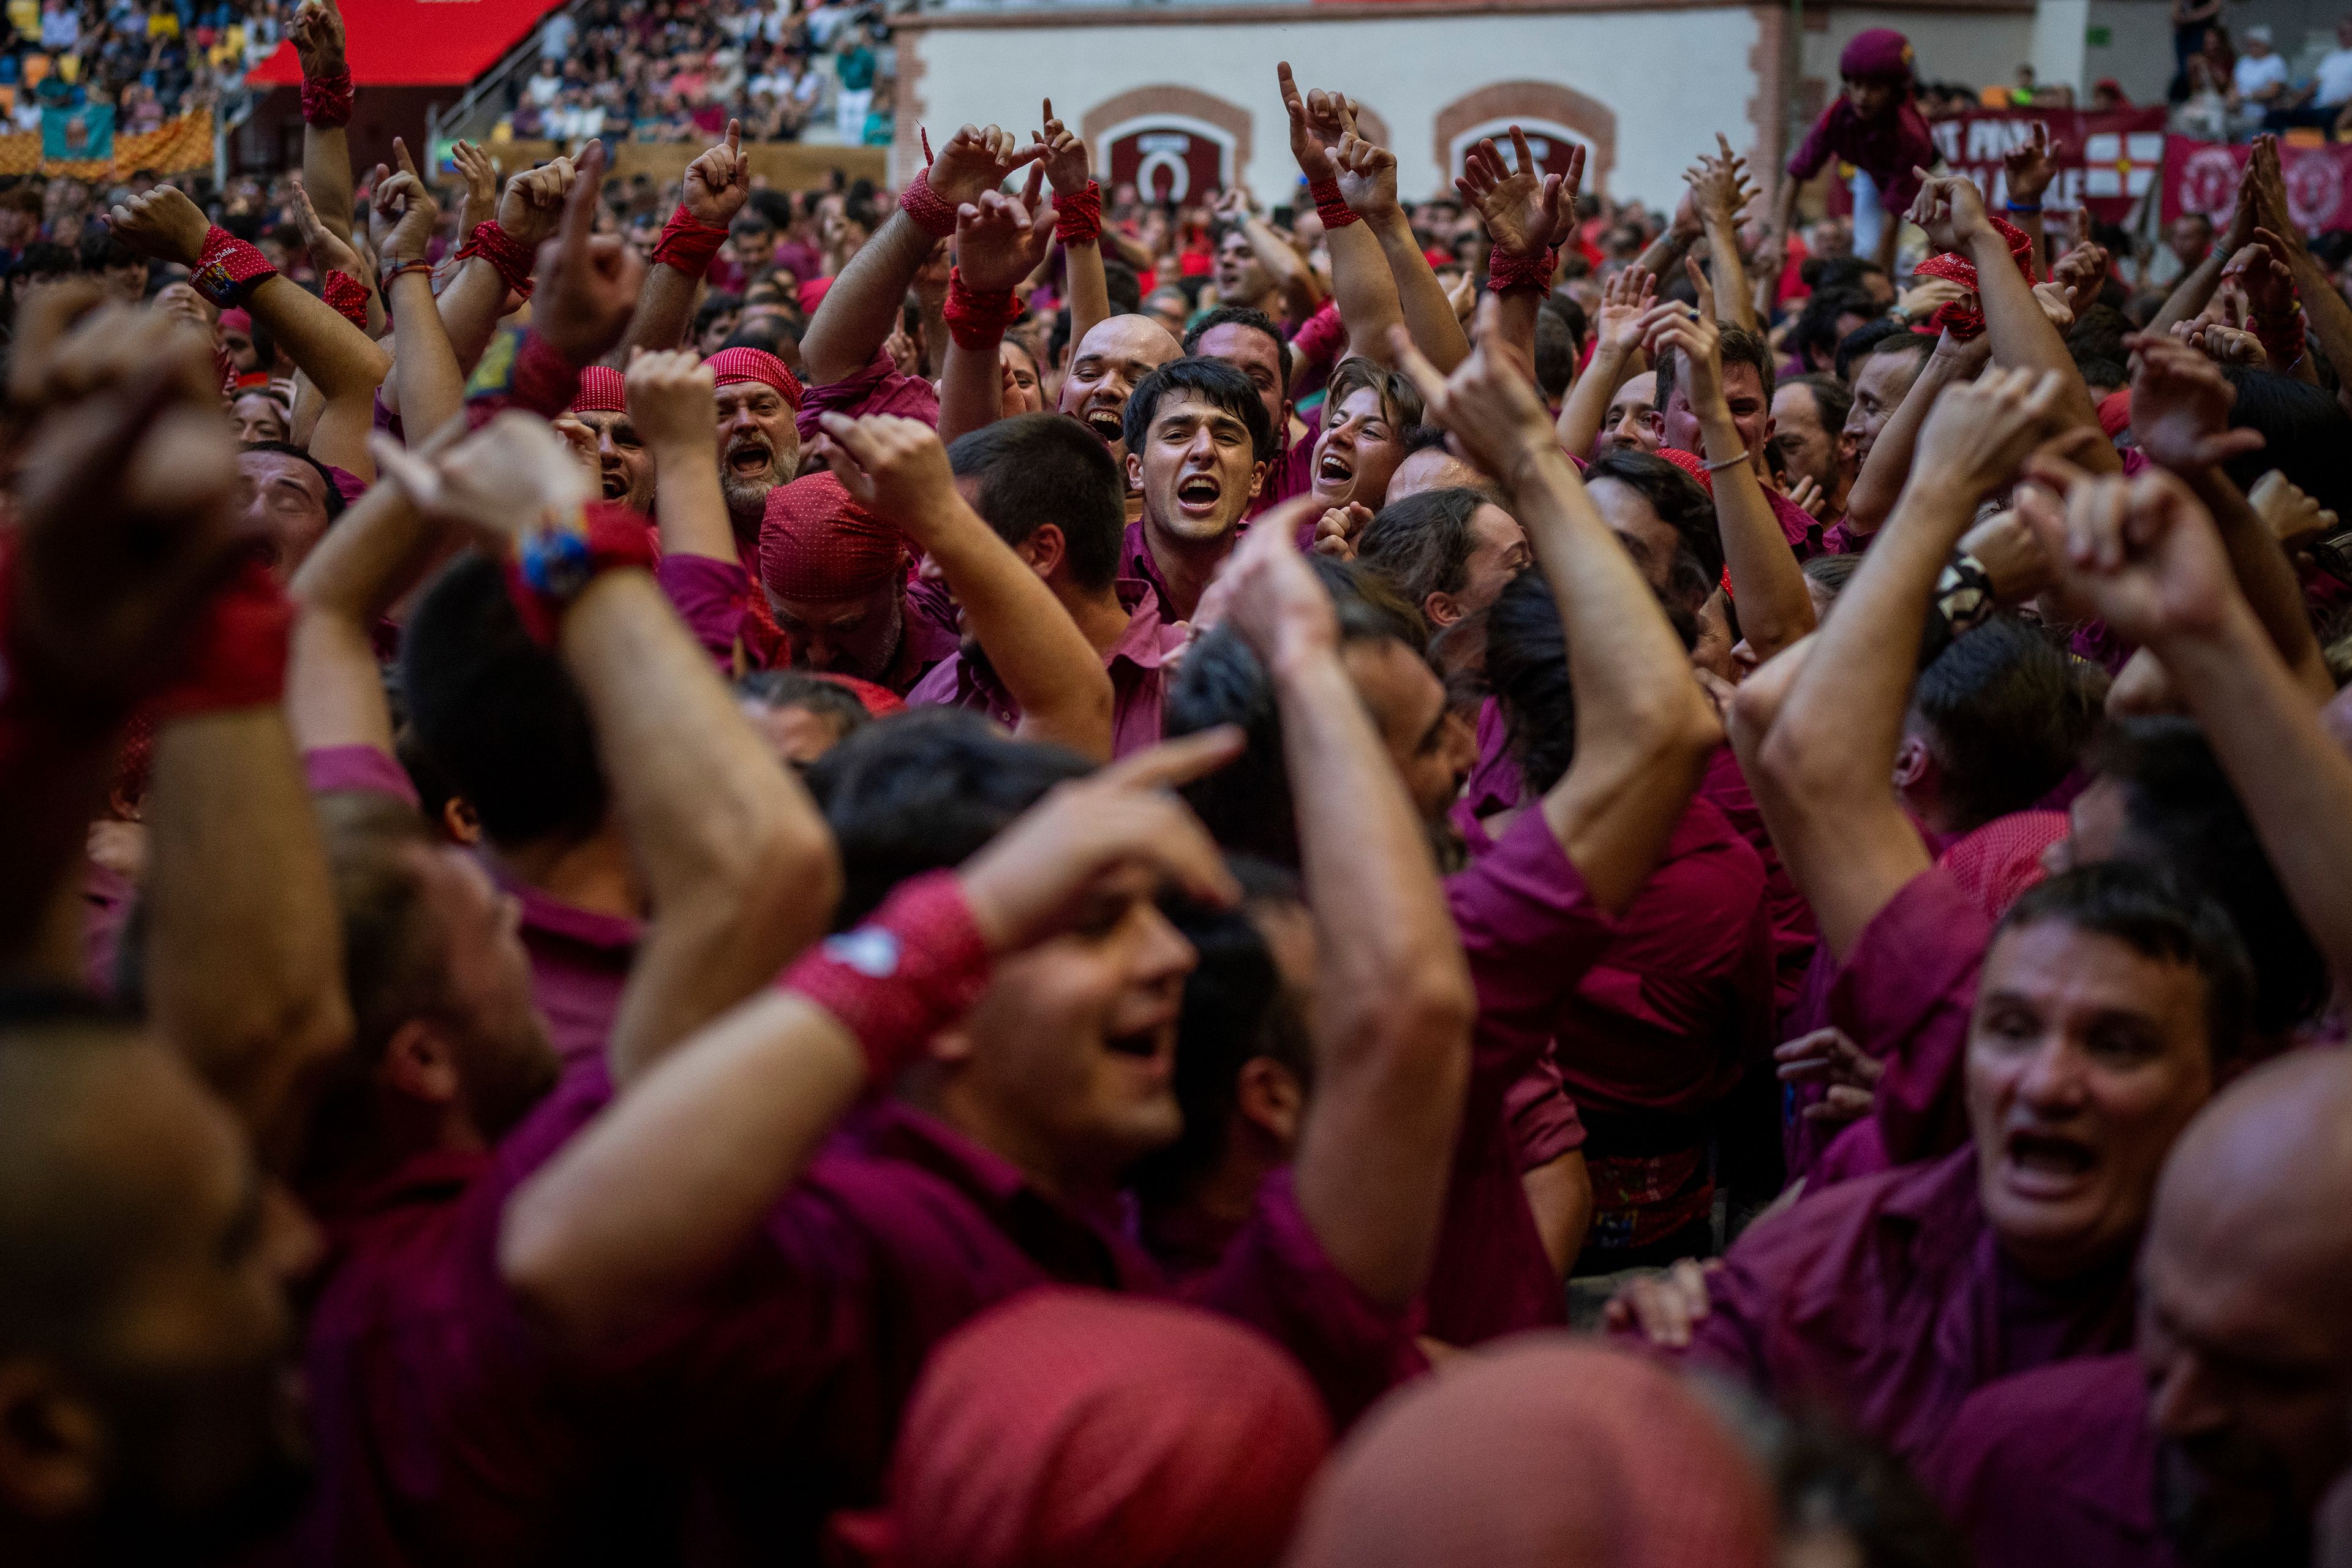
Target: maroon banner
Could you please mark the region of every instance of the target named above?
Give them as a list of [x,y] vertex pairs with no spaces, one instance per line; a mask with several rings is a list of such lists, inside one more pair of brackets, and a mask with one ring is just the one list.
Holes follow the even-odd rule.
[[2158,181],[2166,161],[2165,110],[2154,108],[2100,114],[2074,110],[1974,112],[1930,123],[1932,136],[1948,172],[1968,175],[1997,211],[2007,200],[2004,155],[2028,143],[2037,122],[2046,127],[2057,176],[2043,198],[2046,208],[2069,211],[2085,206],[2099,222],[2123,223],[2136,202]]
[[[2209,143],[2178,136],[2167,137],[2161,219],[2168,225],[2185,213],[2201,213],[2223,227],[2233,211],[2237,190],[2252,149],[2248,146]],[[2281,169],[2292,218],[2305,235],[2352,228],[2352,145],[2290,146],[2280,146]]]

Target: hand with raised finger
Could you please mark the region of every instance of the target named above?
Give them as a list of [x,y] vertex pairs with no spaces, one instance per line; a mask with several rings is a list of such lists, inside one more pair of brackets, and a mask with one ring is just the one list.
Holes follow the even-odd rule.
[[1055,228],[1055,211],[1042,201],[1043,167],[1033,165],[1024,193],[1018,198],[990,192],[959,209],[955,243],[956,268],[967,289],[981,292],[992,292],[1013,289],[1035,271],[1051,245]]
[[469,235],[478,225],[496,216],[499,189],[496,163],[478,144],[462,139],[452,145],[451,156],[466,189],[460,221],[460,235]]
[[1496,248],[1521,258],[1539,258],[1573,224],[1573,201],[1561,176],[1540,174],[1523,132],[1516,124],[1510,128],[1517,169],[1509,169],[1492,138],[1481,141],[1465,159],[1464,174],[1455,181],[1456,191],[1479,212]]
[[2063,284],[2052,280],[2031,285],[2030,291],[2046,319],[2062,337],[2071,331],[2075,323],[2075,317],[2069,292]]
[[690,217],[706,226],[724,227],[732,223],[749,198],[751,169],[742,150],[740,121],[730,119],[724,139],[697,157],[685,170],[681,201]]
[[1696,308],[1671,301],[1653,309],[1645,339],[1654,362],[1668,351],[1681,355],[1677,373],[1687,377],[1688,398],[1695,409],[1706,410],[1723,400],[1720,325],[1715,321],[1715,293],[1696,258],[1685,257],[1684,265],[1696,289],[1699,300]]
[[2229,419],[2237,390],[2209,358],[2191,346],[2168,337],[2141,333],[2126,338],[2125,346],[2132,352],[2131,408],[2135,440],[2150,461],[2180,473],[2215,467],[2265,445],[2259,430],[2229,428]]
[[966,124],[942,145],[929,165],[927,179],[933,193],[954,206],[975,202],[982,193],[998,189],[1013,171],[1041,159],[1044,150],[1040,143],[1020,148],[1012,133],[993,124],[981,129]]
[[593,364],[619,342],[635,310],[645,276],[646,265],[615,237],[599,237],[593,232],[605,157],[601,142],[591,142],[580,158],[555,237],[541,245],[537,259],[537,287],[533,305],[533,326],[540,335],[574,365]]
[[1344,128],[1328,118],[1311,115],[1307,97],[1297,84],[1287,61],[1277,63],[1278,85],[1288,120],[1290,144],[1300,173],[1311,184],[1333,180],[1338,174],[1330,155],[1344,133]]
[[2057,174],[2057,166],[2051,153],[2046,123],[2037,121],[2031,123],[2029,137],[2023,143],[2002,156],[2008,199],[2020,205],[2038,204]]
[[499,227],[519,243],[530,247],[539,246],[560,224],[576,174],[574,159],[561,156],[547,164],[518,174],[509,179],[496,212]]
[[1331,154],[1340,194],[1349,208],[1367,222],[1377,224],[1388,221],[1398,212],[1397,162],[1392,153],[1361,138],[1351,129],[1344,132]]
[[2334,533],[2338,529],[2339,517],[2297,487],[2276,468],[2264,473],[2247,493],[2247,500],[2273,536],[2290,552],[2306,545],[2314,539]]
[[289,205],[297,227],[301,233],[314,268],[322,276],[331,271],[340,271],[373,284],[375,272],[358,250],[344,241],[319,218],[314,205],[299,174],[289,177]]
[[1043,100],[1043,129],[1034,134],[1036,142],[1044,148],[1040,160],[1055,199],[1079,195],[1092,179],[1089,153],[1085,140],[1071,132],[1054,113],[1049,97]]
[[1128,756],[1086,777],[1058,785],[961,866],[958,875],[973,920],[992,952],[1019,952],[1076,924],[1102,919],[1105,904],[1155,898],[1164,886],[1214,907],[1230,907],[1241,892],[1221,852],[1174,789],[1232,762],[1242,752],[1243,733],[1230,725],[1196,733]]
[[400,171],[376,180],[370,201],[369,224],[371,242],[388,265],[425,259],[440,213],[428,187],[418,174],[402,139],[394,138],[394,146]]
[[2019,489],[2018,506],[2053,559],[2063,587],[2128,641],[2159,647],[2173,637],[2210,634],[2244,605],[2211,515],[2182,481],[2161,468],[2150,468],[2131,478],[2088,475],[2061,458],[2038,455],[2028,467],[2032,483]]

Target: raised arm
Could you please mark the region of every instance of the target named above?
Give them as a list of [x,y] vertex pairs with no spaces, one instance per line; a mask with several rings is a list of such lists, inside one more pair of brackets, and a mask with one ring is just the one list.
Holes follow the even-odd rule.
[[589,481],[563,439],[537,416],[511,411],[429,460],[380,441],[388,476],[425,514],[470,528],[481,544],[515,561],[526,624],[549,638],[581,689],[633,864],[646,879],[653,914],[634,961],[606,1050],[614,1081],[624,1086],[686,1037],[741,1000],[828,926],[839,881],[830,836],[796,779],[780,767],[652,578],[645,519],[609,502],[583,508]]
[[1230,904],[1238,893],[1205,831],[1168,790],[1232,759],[1239,738],[1230,730],[1200,734],[1131,756],[1089,778],[1057,789],[956,872],[933,873],[904,883],[860,931],[888,941],[898,958],[896,973],[877,982],[830,942],[803,957],[770,991],[735,1007],[656,1065],[631,1092],[604,1110],[518,1192],[503,1216],[499,1262],[506,1280],[561,1342],[578,1347],[609,1343],[687,1300],[740,1255],[775,1204],[793,1188],[842,1116],[872,1087],[886,1089],[984,991],[992,963],[1048,939],[1129,892],[1139,873],[1215,904]]
[[1849,491],[1847,516],[1849,527],[1857,533],[1874,532],[1892,513],[1912,473],[1915,449],[1921,429],[1947,388],[1975,379],[1990,361],[1991,344],[1983,333],[1962,341],[1947,329],[1899,405],[1881,431]]
[[413,431],[420,443],[457,416],[464,402],[464,376],[432,292],[432,269],[425,255],[439,216],[427,186],[409,163],[402,148],[403,170],[379,182],[371,195],[370,234],[391,278],[392,309],[400,328],[393,373],[405,431]]
[[720,482],[714,374],[688,350],[635,353],[625,375],[625,396],[630,424],[651,458],[655,478],[658,532],[664,556],[696,555],[733,564],[740,561]]
[[1325,295],[1321,283],[1292,244],[1253,208],[1253,197],[1238,185],[1223,194],[1216,209],[1221,219],[1241,232],[1257,261],[1282,297],[1284,308],[1297,320],[1319,308]]
[[888,218],[836,277],[805,331],[800,346],[810,385],[842,381],[866,366],[896,325],[908,289],[941,238],[952,234],[957,208],[998,187],[1012,172],[1044,156],[1043,143],[1019,148],[1011,133],[992,125],[983,130],[966,125],[949,140]]
[[2170,337],[2143,334],[2126,340],[2134,353],[2132,397],[2135,439],[2152,462],[2179,476],[2211,515],[2237,584],[2280,656],[2315,704],[2326,704],[2336,690],[2310,625],[2300,584],[2279,540],[2219,465],[2264,445],[2260,432],[2226,427],[2235,392],[2219,368],[2201,353]]
[[1091,176],[1087,144],[1055,116],[1049,98],[1043,100],[1044,127],[1034,138],[1045,150],[1041,158],[1050,182],[1056,217],[1055,235],[1065,259],[1065,292],[1071,313],[1070,342],[1076,343],[1111,313],[1102,247],[1103,232],[1099,187]]
[[1748,182],[1744,160],[1733,152],[1724,135],[1717,133],[1718,154],[1703,154],[1686,173],[1708,248],[1711,264],[1716,320],[1758,333],[1761,330],[1738,244],[1739,214],[1758,195]]
[[1041,203],[1044,166],[1033,165],[1024,194],[1018,199],[990,191],[959,210],[956,247],[958,264],[950,282],[947,310],[949,341],[940,394],[940,441],[947,442],[996,421],[1003,412],[1003,375],[999,351],[1006,327],[1021,308],[1015,288],[1044,258],[1055,229],[1055,213]]
[[2154,649],[2215,749],[2298,913],[2338,979],[2352,973],[2352,759],[2325,733],[2317,707],[2278,654],[2253,607],[2238,590],[2229,558],[2204,510],[2178,478],[2156,468],[2129,479],[2094,478],[2059,463],[2036,463],[2034,478],[2063,497],[2059,502],[2029,488],[2020,503],[2068,585],[2120,634]]
[[724,139],[694,160],[684,172],[681,200],[656,245],[640,302],[622,348],[624,358],[630,350],[671,351],[684,346],[692,323],[697,295],[713,258],[727,237],[732,221],[747,201],[750,188],[750,163],[741,152],[740,121],[730,120]]
[[1468,1041],[1476,999],[1419,819],[1339,657],[1338,620],[1329,595],[1297,552],[1295,531],[1312,505],[1304,499],[1269,515],[1243,540],[1231,564],[1227,622],[1257,655],[1272,683],[1293,795],[1300,803],[1297,826],[1307,903],[1318,930],[1314,1082],[1292,1172],[1299,1206],[1332,1263],[1376,1301],[1401,1308],[1423,1289],[1434,1253],[1470,1068]]
[[1687,376],[1690,403],[1700,426],[1706,465],[1713,475],[1713,500],[1741,631],[1759,658],[1767,659],[1811,631],[1817,620],[1802,571],[1769,504],[1733,417],[1723,387],[1720,330],[1713,287],[1693,259],[1685,262],[1698,292],[1697,309],[1670,303],[1654,311],[1651,340],[1654,354],[1677,353],[1679,374]]
[[447,531],[424,521],[399,487],[378,483],[350,506],[308,556],[289,589],[298,609],[287,671],[285,706],[295,745],[302,752],[345,746],[367,746],[390,754],[395,736],[372,636],[377,622],[448,552]]
[[2054,375],[1996,368],[1974,383],[1952,386],[1938,399],[1921,434],[1917,460],[1898,506],[1831,616],[1804,647],[1806,658],[1768,727],[1735,719],[1733,738],[1747,742],[1740,756],[1783,862],[1812,907],[1832,955],[1843,960],[1871,920],[1929,860],[1926,847],[1899,804],[1890,783],[1924,627],[1937,581],[1983,497],[2010,479],[2021,460],[2061,419],[2064,391]]
[[1479,212],[1491,242],[1487,287],[1500,300],[1499,327],[1505,340],[1532,361],[1538,309],[1549,293],[1559,244],[1574,231],[1576,202],[1587,156],[1581,144],[1572,148],[1566,175],[1541,175],[1523,132],[1515,124],[1509,131],[1518,168],[1510,170],[1492,139],[1483,140],[1465,158],[1465,174],[1454,181],[1457,193]]
[[1351,105],[1342,140],[1332,154],[1341,196],[1376,241],[1397,293],[1405,327],[1433,363],[1450,366],[1466,356],[1470,349],[1453,302],[1434,275],[1397,195],[1397,162],[1392,153],[1363,139],[1358,132]]
[[1540,803],[1545,819],[1601,909],[1621,912],[1647,879],[1695,790],[1706,756],[1720,741],[1720,728],[1690,670],[1684,650],[1631,557],[1604,523],[1556,438],[1528,365],[1501,340],[1496,303],[1490,299],[1480,305],[1475,353],[1450,379],[1440,378],[1419,354],[1401,351],[1400,359],[1423,393],[1433,421],[1444,425],[1468,456],[1501,479],[1559,605],[1577,703],[1575,761]]
[[1365,355],[1383,364],[1391,363],[1389,329],[1404,321],[1395,282],[1379,242],[1342,197],[1333,152],[1345,139],[1349,111],[1345,99],[1320,91],[1301,93],[1286,61],[1277,65],[1278,80],[1288,120],[1292,151],[1325,225],[1325,244],[1331,259],[1333,296],[1349,338],[1348,353]]
[[2167,333],[2177,322],[2192,321],[2202,313],[2218,287],[2224,266],[2252,238],[2259,217],[2257,199],[2260,186],[2259,171],[2265,161],[2276,166],[2276,138],[2260,135],[2255,139],[2247,171],[2241,178],[2229,229],[2198,266],[2183,273],[2146,330],[2153,333]]
[[1601,303],[1594,329],[1595,345],[1591,358],[1570,389],[1556,423],[1557,442],[1566,451],[1582,459],[1592,453],[1616,393],[1629,379],[1648,368],[1643,325],[1654,303],[1654,279],[1637,266],[1625,268],[1603,281]]
[[1682,260],[1705,232],[1694,193],[1686,188],[1667,227],[1644,250],[1633,264],[1655,277],[1664,278]]
[[2056,174],[2056,165],[2051,158],[2046,122],[2032,121],[2027,142],[2003,156],[2007,212],[2011,222],[2029,237],[2032,264],[2037,272],[2048,272],[2051,259],[2043,218],[2042,198]]
[[321,222],[342,241],[351,242],[354,233],[354,182],[345,129],[352,110],[353,86],[347,58],[345,26],[336,0],[303,0],[288,24],[288,34],[296,49],[303,78],[300,90],[303,122],[301,173],[303,185],[323,209]]
[[851,497],[899,528],[937,565],[963,612],[965,622],[1023,715],[1017,732],[1024,738],[1058,742],[1098,762],[1111,755],[1113,689],[1100,658],[1045,584],[961,498],[940,436],[919,421],[881,415],[856,419],[830,413],[822,417],[827,442],[824,454]]

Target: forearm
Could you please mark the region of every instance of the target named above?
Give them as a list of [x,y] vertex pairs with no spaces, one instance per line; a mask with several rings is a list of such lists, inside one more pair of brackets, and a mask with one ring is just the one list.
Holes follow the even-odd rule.
[[[943,444],[951,444],[961,436],[993,423],[1003,415],[1003,374],[997,347],[966,348],[950,339],[940,388],[939,436]],[[1072,343],[1079,342],[1074,312]]]
[[395,486],[378,485],[354,502],[321,539],[294,578],[289,593],[299,607],[289,658],[284,706],[295,744],[301,751],[344,745],[367,745],[390,752],[394,731],[371,634],[376,621],[447,553],[451,543],[446,531],[426,522]]
[[2336,690],[2313,631],[2294,568],[2267,526],[2231,480],[2215,468],[2182,475],[2213,515],[2239,587],[2275,650],[2314,704],[2325,704]]
[[929,551],[962,610],[967,629],[979,644],[1022,716],[1018,731],[1023,738],[1059,742],[1097,762],[1110,760],[1114,689],[1101,658],[1044,581],[971,510],[959,502],[949,516],[925,531]]
[[[1404,321],[1415,345],[1441,372],[1448,374],[1469,355],[1470,346],[1453,305],[1415,238],[1406,216],[1400,208],[1380,220],[1368,219],[1360,226],[1374,231],[1395,287]],[[1526,342],[1532,346],[1534,320],[1529,312]]]
[[1669,226],[1644,249],[1633,265],[1663,281],[1672,276],[1698,235]]
[[651,266],[636,310],[614,363],[625,367],[632,348],[656,352],[677,350],[684,344],[692,321],[694,307],[701,279],[664,262]]
[[703,1033],[598,1117],[517,1192],[503,1217],[499,1245],[500,1271],[529,1309],[566,1344],[607,1343],[687,1297],[735,1259],[867,1086],[866,1065],[856,1040],[829,1012],[795,994],[781,992],[751,1000]]
[[1337,653],[1324,648],[1274,672],[1286,760],[1300,810],[1301,868],[1318,932],[1318,993],[1328,1005],[1318,1024],[1315,1090],[1294,1168],[1298,1203],[1334,1265],[1376,1300],[1400,1306],[1420,1291],[1433,1255],[1468,1075],[1467,1037],[1475,998],[1420,825]]
[[696,554],[734,564],[740,560],[720,484],[716,439],[706,437],[653,444],[651,450],[657,496],[656,509],[658,532],[664,554]]
[[1497,324],[1504,339],[1532,363],[1538,318],[1543,300],[1533,289],[1515,289],[1496,296]]
[[1709,466],[1725,465],[1715,471],[1716,510],[1740,629],[1759,659],[1769,658],[1814,629],[1815,616],[1802,571],[1765,495],[1727,407],[1719,397],[1701,420],[1703,443]]
[[638,951],[607,1046],[614,1083],[626,1084],[663,1053],[767,982],[830,922],[840,878],[831,838],[801,785],[775,761],[652,578],[640,571],[604,573],[563,616],[558,650],[583,692],[631,859],[645,878],[654,914]]
[[412,271],[401,274],[393,284],[394,317],[406,327],[400,334],[393,364],[404,430],[421,442],[456,417],[463,406],[465,378],[432,295],[429,273]]
[[1717,319],[1725,324],[1736,326],[1751,332],[1761,331],[1746,268],[1739,252],[1738,227],[1734,214],[1712,210],[1706,215],[1705,229],[1712,267],[1711,281],[1717,302]]
[[1597,346],[1582,374],[1576,378],[1562,405],[1555,428],[1559,446],[1581,459],[1592,455],[1615,393],[1633,375],[1641,373],[1646,355],[1639,349],[1627,353],[1605,341]]
[[824,385],[847,377],[865,366],[888,336],[901,310],[908,288],[933,247],[934,240],[903,212],[894,212],[867,244],[847,261],[826,292],[800,344],[810,385]]
[[467,257],[437,300],[437,310],[462,375],[470,376],[486,351],[504,314],[507,287],[495,267],[483,256]]
[[2204,310],[2215,291],[2227,259],[2217,247],[2198,267],[2183,274],[2145,331],[2152,334],[2166,334],[2176,322],[2193,320]]
[[1393,366],[1393,354],[1389,342],[1389,329],[1404,321],[1395,281],[1378,240],[1360,221],[1327,230],[1326,244],[1331,258],[1333,293],[1348,339],[1348,356],[1362,356],[1384,366]]
[[[2063,387],[2067,422],[2097,427],[2097,408],[2061,334],[2035,300],[1998,231],[1989,226],[1969,238],[1969,250],[1978,270],[1979,291],[1994,362],[2005,367],[2023,367],[2058,374]],[[2103,437],[2082,447],[2075,459],[2091,472],[2119,472],[2121,460]]]
[[148,891],[152,913],[147,953],[147,998],[154,1023],[240,1115],[268,1159],[282,1163],[296,1152],[318,1072],[348,1047],[352,1026],[341,963],[341,925],[331,890],[321,839],[287,721],[277,703],[198,714],[164,724],[157,733],[147,816],[152,846]]
[[[2310,331],[2331,366],[2352,365],[2352,308],[2328,275],[2296,237],[2288,241],[2292,251],[2290,260],[2296,289]],[[2305,354],[2304,363],[2308,366],[2312,356]]]
[[2049,255],[2043,215],[2038,206],[2031,211],[2020,211],[2012,207],[2007,210],[2006,218],[2027,237],[2030,243],[2030,254],[2036,277],[2047,278],[2049,271]]
[[344,127],[304,123],[301,164],[303,186],[322,225],[348,245],[353,242],[354,184]]
[[373,428],[374,388],[348,390],[326,399],[305,448],[318,461],[350,472],[367,483],[374,482],[377,468],[368,442]]
[[247,295],[247,307],[255,320],[316,384],[330,405],[341,397],[355,396],[371,401],[390,369],[389,357],[381,347],[324,301],[283,277],[274,275],[261,280]]
[[1668,837],[1686,809],[1706,753],[1721,738],[1718,727],[1691,672],[1685,653],[1632,560],[1601,520],[1564,454],[1552,447],[1525,458],[1508,480],[1515,506],[1561,615],[1571,683],[1577,693],[1575,761],[1540,803],[1549,825],[1601,909],[1620,911],[1647,879]]
[[1323,298],[1322,286],[1297,251],[1260,218],[1244,217],[1241,226],[1258,261],[1280,290],[1295,319],[1303,320],[1320,305]]
[[1111,315],[1102,247],[1097,243],[1064,245],[1067,303],[1071,312],[1070,344],[1082,343],[1087,333]]
[[2166,639],[2156,650],[2214,746],[2303,921],[2338,977],[2352,974],[2352,761],[2322,730],[2315,705],[2271,646],[2250,606],[2235,603],[2220,628],[2210,635]]

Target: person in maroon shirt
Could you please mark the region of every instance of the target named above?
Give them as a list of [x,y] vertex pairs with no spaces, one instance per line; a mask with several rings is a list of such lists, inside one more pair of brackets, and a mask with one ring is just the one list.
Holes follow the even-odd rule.
[[[500,1245],[506,1277],[562,1342],[618,1345],[654,1324],[698,1321],[702,1373],[681,1392],[727,1521],[771,1552],[810,1542],[824,1512],[875,1502],[900,1408],[930,1345],[986,1305],[1049,1279],[1162,1295],[1166,1278],[1128,1237],[1118,1200],[1119,1173],[1179,1131],[1170,1081],[1181,981],[1192,956],[1153,902],[1163,886],[1222,904],[1234,890],[1213,845],[1167,788],[1233,756],[1225,731],[1171,743],[1078,781],[1076,760],[999,738],[971,716],[938,712],[871,727],[831,752],[815,771],[845,849],[845,920],[865,922],[796,965],[778,992],[719,1021],[600,1117],[517,1196]],[[1256,1215],[1188,1296],[1269,1333],[1298,1358],[1342,1423],[1416,1363],[1407,1310],[1427,1274],[1458,1114],[1472,994],[1412,811],[1347,680],[1330,607],[1280,530],[1235,561],[1231,616],[1282,671],[1300,795],[1328,805],[1301,821],[1318,938],[1315,1095],[1294,1169],[1261,1194]],[[877,1079],[896,1091],[849,1115]]]
[[2118,863],[2081,868],[2041,884],[2015,904],[1989,949],[1967,1043],[1965,1081],[1971,1145],[1940,1160],[1848,1181],[1750,1226],[1706,1281],[1706,1299],[1695,1321],[1645,1316],[1631,1297],[1613,1317],[1687,1362],[1727,1369],[1778,1400],[1821,1402],[1915,1463],[1944,1432],[1965,1396],[1992,1380],[2076,1356],[2110,1353],[2129,1344],[2134,1313],[2131,1261],[2166,1152],[2229,1068],[2243,1039],[2251,985],[2243,950],[2220,908],[2150,868]]
[[1844,91],[1828,107],[1790,157],[1783,177],[1767,244],[1777,249],[1785,249],[1800,186],[1834,159],[1853,165],[1873,180],[1885,212],[1877,249],[1881,268],[1892,267],[1898,213],[1909,206],[1920,186],[1915,169],[1932,167],[1939,159],[1926,121],[1914,100],[1915,62],[1909,40],[1891,28],[1874,28],[1862,31],[1848,42],[1839,57]]
[[608,366],[593,365],[582,371],[580,392],[570,406],[567,422],[559,422],[560,430],[575,424],[587,432],[586,453],[598,470],[604,500],[626,503],[634,510],[650,513],[653,509],[653,470],[646,447],[627,416],[622,373]]
[[791,668],[845,674],[870,680],[903,696],[930,666],[954,650],[954,636],[909,602],[907,542],[899,529],[852,496],[831,471],[819,471],[778,488],[769,498],[760,548],[760,584],[776,625],[788,640]]
[[1233,550],[1253,502],[1272,468],[1276,435],[1259,395],[1244,374],[1218,359],[1186,358],[1171,362],[1145,376],[1126,401],[1122,421],[1129,487],[1142,495],[1142,515],[1127,530],[1122,572],[1153,584],[1164,621],[1190,620],[1199,608],[1203,593]]
[[2311,1560],[2314,1510],[2352,1460],[2352,1341],[2340,1309],[2352,1272],[2340,1202],[2352,1202],[2352,1161],[2342,1131],[2352,1113],[2352,1076],[2340,1052],[2307,1052],[2265,1067],[2232,1086],[2192,1123],[2166,1163],[2141,1259],[2142,1325],[2137,1353],[2070,1364],[1997,1383],[1970,1396],[1927,1464],[1928,1473],[1988,1568],[2072,1564],[2093,1568],[2169,1568],[2226,1563],[2303,1563]]

